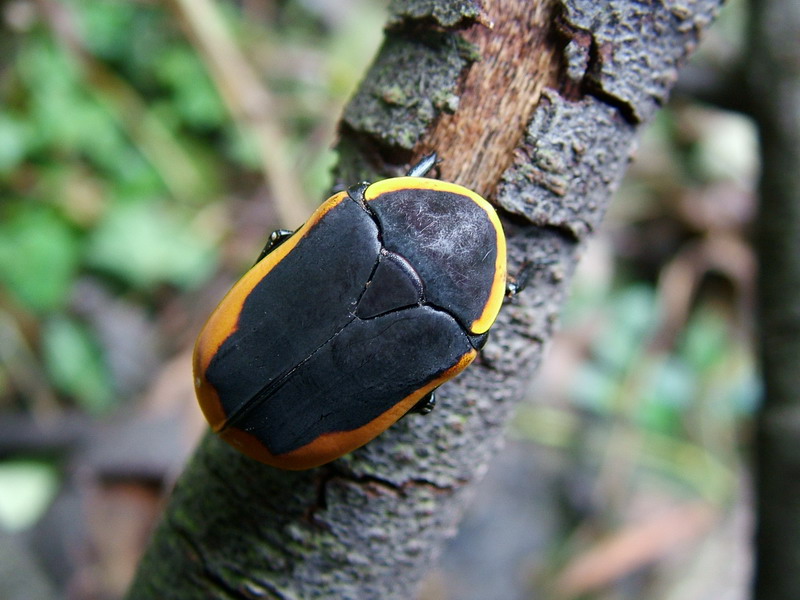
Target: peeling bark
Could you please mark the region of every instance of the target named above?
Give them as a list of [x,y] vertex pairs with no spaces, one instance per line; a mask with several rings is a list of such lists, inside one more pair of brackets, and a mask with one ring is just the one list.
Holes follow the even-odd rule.
[[694,47],[701,31],[712,19],[720,2],[705,0],[674,2],[609,2],[599,9],[592,0],[486,0],[482,3],[454,0],[398,0],[393,2],[386,42],[345,114],[341,133],[338,177],[343,183],[400,173],[414,157],[434,148],[443,159],[441,177],[477,190],[497,205],[507,231],[511,273],[527,262],[537,266],[527,289],[502,311],[486,347],[472,368],[439,390],[437,408],[429,417],[407,416],[371,444],[331,464],[305,473],[282,472],[251,462],[211,436],[204,440],[176,488],[132,588],[129,598],[317,598],[370,599],[413,598],[416,586],[455,529],[473,488],[501,443],[503,431],[549,340],[581,245],[599,223],[626,166],[638,129],[664,101],[679,65]]

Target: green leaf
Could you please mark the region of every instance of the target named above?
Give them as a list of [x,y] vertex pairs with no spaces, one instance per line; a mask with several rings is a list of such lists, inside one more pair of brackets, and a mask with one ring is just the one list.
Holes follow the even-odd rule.
[[647,385],[643,393],[643,400],[640,405],[637,417],[638,422],[642,427],[668,434],[677,434],[681,432],[681,420],[686,411],[690,408],[697,392],[696,374],[682,361],[672,356],[666,356],[654,363],[647,376]]
[[687,409],[691,404],[697,391],[696,374],[685,362],[676,357],[669,356],[655,366],[650,376],[649,387],[650,403],[668,406],[678,409]]
[[158,77],[171,89],[175,106],[182,119],[191,126],[202,129],[209,129],[220,126],[227,121],[227,113],[204,67],[195,53],[185,46],[174,46],[161,56],[155,66]]
[[139,202],[115,205],[93,233],[88,246],[87,257],[88,264],[112,273],[128,282],[134,287],[147,289],[163,283],[167,283],[186,288],[198,285],[210,276],[217,264],[212,242],[194,232],[163,204]]
[[124,59],[130,52],[130,46],[134,23],[139,13],[144,12],[135,3],[123,2],[84,2],[75,13],[82,29],[81,34],[92,53],[107,59]]
[[43,329],[43,352],[45,365],[53,382],[59,390],[71,396],[88,412],[98,413],[112,406],[114,395],[110,376],[99,349],[85,328],[73,320],[60,316],[47,321]]
[[59,480],[57,471],[52,465],[28,460],[0,462],[0,525],[7,531],[18,531],[28,528],[37,522],[55,496],[58,489]]
[[612,298],[612,312],[609,325],[593,346],[593,351],[599,362],[620,373],[626,371],[634,360],[640,359],[643,341],[656,321],[658,314],[658,306],[652,289],[644,285],[630,285]]
[[24,159],[26,153],[28,133],[27,128],[24,122],[15,118],[8,114],[0,114],[0,174],[9,173]]
[[79,252],[79,241],[69,226],[51,210],[31,203],[0,224],[0,281],[25,305],[32,310],[41,312],[54,309],[63,305],[70,290],[73,278],[78,268]]
[[680,353],[691,367],[701,373],[713,367],[729,355],[731,341],[729,336],[727,324],[724,318],[712,309],[708,308],[695,312],[687,325],[682,343],[679,349]]
[[619,390],[620,382],[616,375],[605,368],[593,362],[587,362],[578,369],[573,377],[571,388],[574,402],[581,407],[600,414],[610,413],[613,409],[614,399]]

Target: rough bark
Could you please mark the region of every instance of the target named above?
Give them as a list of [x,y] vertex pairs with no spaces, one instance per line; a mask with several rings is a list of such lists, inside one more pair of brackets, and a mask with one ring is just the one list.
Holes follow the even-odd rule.
[[758,420],[757,467],[757,516],[755,597],[761,600],[794,600],[800,597],[800,454],[798,443],[800,436],[800,255],[800,4],[793,0],[753,0],[747,70],[749,87],[748,105],[759,126],[762,164],[756,249],[759,261],[759,346],[765,392]]
[[441,177],[476,189],[499,207],[508,236],[511,273],[528,261],[537,267],[526,291],[505,307],[477,364],[440,389],[438,408],[428,417],[408,416],[369,445],[327,466],[301,473],[282,472],[247,460],[211,436],[205,439],[178,483],[130,593],[130,598],[410,598],[447,537],[453,534],[471,490],[500,444],[506,423],[538,363],[551,332],[582,242],[596,229],[630,156],[636,132],[663,102],[680,66],[719,7],[720,0],[661,2],[570,0],[397,0],[393,2],[386,41],[343,118],[338,175],[342,183],[399,173],[411,159],[433,148],[442,156]]

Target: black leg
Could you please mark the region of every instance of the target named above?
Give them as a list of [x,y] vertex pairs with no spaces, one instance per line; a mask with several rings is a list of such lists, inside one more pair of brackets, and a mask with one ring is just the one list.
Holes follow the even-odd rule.
[[439,162],[436,152],[434,152],[422,158],[418,163],[411,167],[406,176],[415,177],[423,177]]
[[271,233],[266,244],[255,262],[258,263],[266,256],[276,248],[289,239],[294,233],[292,230],[278,229]]
[[535,269],[542,265],[542,263],[540,263],[525,261],[515,277],[510,277],[506,284],[506,297],[511,298],[519,293],[526,288]]
[[419,400],[415,406],[409,410],[409,413],[414,413],[424,415],[429,414],[434,408],[436,403],[435,392],[436,391],[432,391]]

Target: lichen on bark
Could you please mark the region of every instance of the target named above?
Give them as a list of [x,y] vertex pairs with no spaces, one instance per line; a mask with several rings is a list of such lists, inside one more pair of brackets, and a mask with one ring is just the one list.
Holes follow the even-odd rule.
[[474,48],[455,33],[432,30],[426,30],[412,34],[393,33],[389,35],[356,94],[346,108],[343,119],[345,126],[360,134],[369,136],[373,143],[387,148],[411,151],[434,119],[442,112],[454,113],[459,106],[458,83],[461,75],[477,57]]
[[454,28],[466,25],[480,19],[483,14],[480,2],[476,0],[462,0],[455,2],[442,2],[438,0],[392,0],[389,5],[389,16],[388,23],[389,27],[399,25],[408,20],[429,20],[444,28]]

